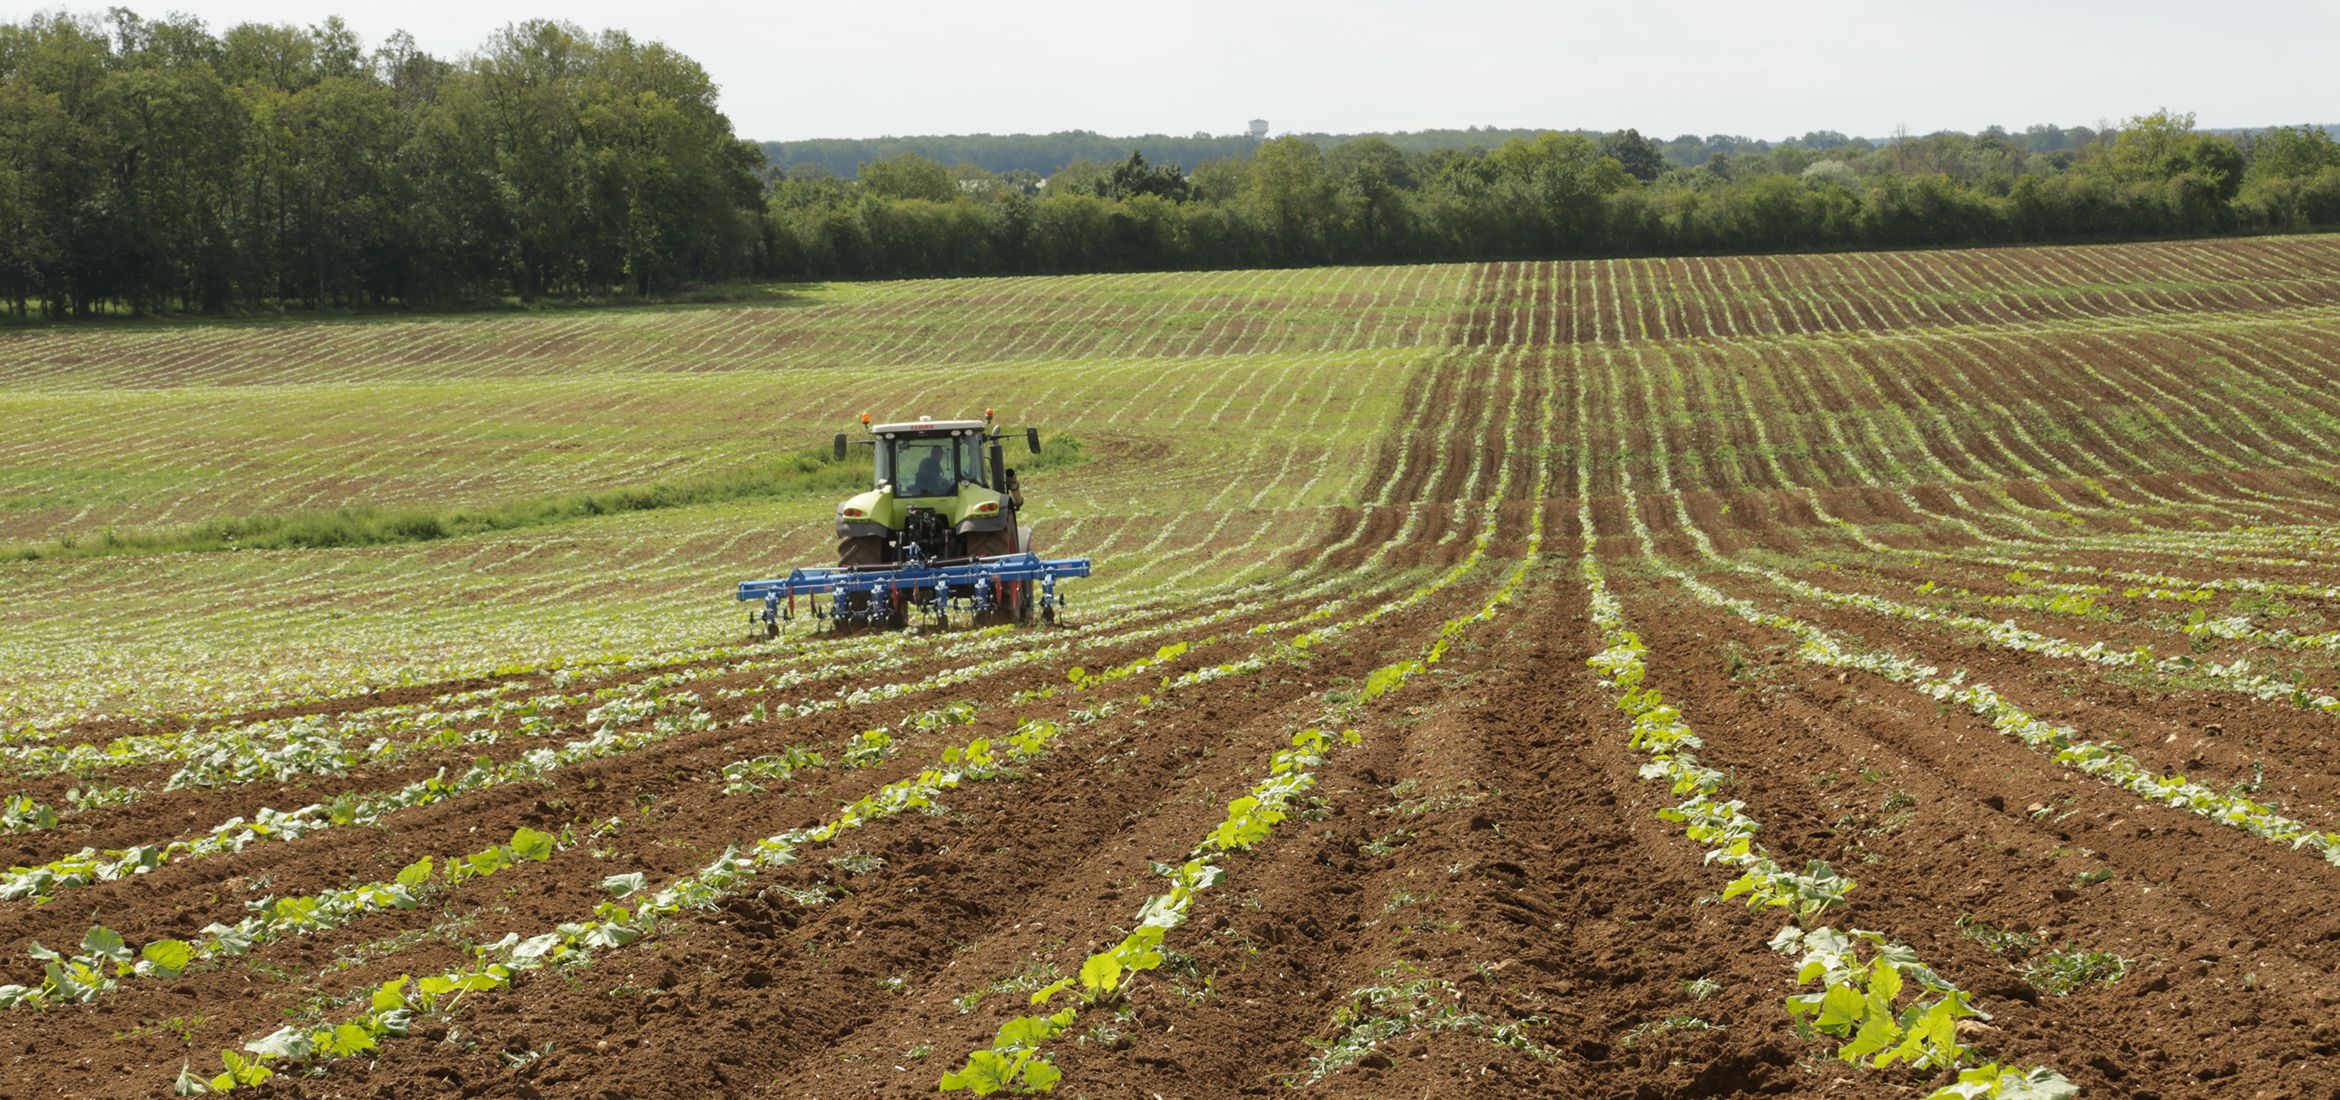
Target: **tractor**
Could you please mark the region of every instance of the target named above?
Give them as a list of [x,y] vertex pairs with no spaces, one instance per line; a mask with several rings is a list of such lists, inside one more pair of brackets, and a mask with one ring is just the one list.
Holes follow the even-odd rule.
[[[1031,528],[1021,523],[1024,500],[1015,471],[1005,465],[1004,441],[1018,436],[997,429],[991,409],[981,419],[937,420],[925,415],[914,421],[872,424],[868,413],[861,418],[865,439],[853,440],[841,432],[834,438],[834,457],[842,462],[856,445],[873,449],[873,487],[842,502],[836,509],[837,565],[795,569],[787,578],[741,582],[737,599],[764,605],[753,617],[771,637],[796,615],[797,599],[808,598],[812,615],[838,629],[907,627],[914,616],[946,629],[955,617],[976,624],[1055,622],[1063,601],[1055,586],[1060,578],[1088,576],[1088,559],[1041,559],[1033,551]],[[1028,427],[1019,436],[1033,454],[1040,453],[1038,430]]]

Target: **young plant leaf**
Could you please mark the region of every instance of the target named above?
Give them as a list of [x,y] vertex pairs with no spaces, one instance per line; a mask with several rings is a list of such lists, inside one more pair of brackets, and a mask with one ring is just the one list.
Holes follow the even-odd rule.
[[520,857],[539,862],[549,860],[554,851],[555,839],[549,834],[523,826],[515,832],[509,845]]
[[330,1037],[318,1045],[324,1053],[336,1057],[347,1057],[377,1049],[377,1043],[366,1030],[353,1024],[341,1024],[332,1029]]
[[402,869],[394,880],[397,885],[407,887],[418,887],[427,883],[431,876],[434,864],[432,857],[426,856]]
[[1062,1077],[1062,1072],[1050,1062],[1036,1058],[1024,1064],[1022,1071],[1022,1076],[1026,1092],[1046,1092],[1052,1090]]
[[979,1096],[987,1096],[1009,1088],[1012,1071],[1008,1057],[990,1049],[980,1049],[970,1053],[968,1064],[959,1070],[947,1073],[940,1079],[940,1091],[970,1091]]
[[646,874],[640,872],[622,874],[609,876],[601,881],[601,888],[612,892],[615,897],[622,899],[638,894],[647,888]]
[[191,945],[182,940],[166,939],[152,942],[142,948],[140,954],[152,967],[154,974],[161,977],[177,977],[195,959],[195,950]]
[[126,962],[132,959],[133,955],[120,935],[103,926],[92,926],[83,938],[83,947],[86,952],[119,962]]
[[1091,955],[1081,966],[1079,979],[1091,1000],[1110,995],[1118,989],[1124,967],[1113,951]]

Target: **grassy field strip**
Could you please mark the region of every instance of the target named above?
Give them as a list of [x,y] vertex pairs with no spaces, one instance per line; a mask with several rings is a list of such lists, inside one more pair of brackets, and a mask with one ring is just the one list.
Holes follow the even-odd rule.
[[[82,432],[57,427],[56,457],[18,468],[40,485],[28,499],[1,485],[0,532],[21,539],[76,532],[71,528],[27,526],[102,493],[104,513],[83,527],[155,524],[153,509],[133,510],[129,500],[202,502],[204,513],[172,516],[192,520],[286,508],[295,503],[483,504],[535,492],[614,487],[750,465],[776,440],[815,442],[865,408],[927,407],[915,394],[950,400],[973,389],[1012,417],[1059,407],[1054,394],[1039,392],[1030,369],[1011,363],[894,371],[875,390],[831,368],[721,376],[654,375],[640,381],[609,374],[417,384],[337,385],[201,390],[189,401],[168,390],[0,398],[0,406],[37,419],[64,402],[108,413]],[[1112,412],[1126,411],[1132,390],[1155,383],[1177,389],[1181,402],[1198,391],[1192,380],[1222,381],[1246,357],[1290,366],[1376,356],[1374,351],[1333,349],[1316,353],[1248,353],[1195,360],[1179,371],[1148,370],[1143,362],[1080,366],[1078,389],[1113,384]],[[174,425],[167,448],[142,447],[108,430],[108,420],[158,421]],[[387,399],[409,407],[396,433],[373,427],[364,412]],[[1159,408],[1107,436],[1146,432],[1168,421]],[[1095,422],[1050,416],[1043,429],[1076,431]],[[203,459],[225,450],[238,456],[233,472]],[[1184,424],[1208,438],[1228,429],[1190,419]],[[499,409],[495,425],[477,423],[480,408]],[[834,394],[850,386],[855,403],[841,406]]]
[[[1992,1097],[2070,1098],[2079,1094],[2063,1076],[2043,1067],[1979,1063],[1958,1039],[1956,1020],[1987,1017],[1960,989],[1922,962],[1913,951],[1874,932],[1847,933],[1820,923],[1856,884],[1819,860],[1802,872],[1784,870],[1754,838],[1760,826],[1744,812],[1743,802],[1718,798],[1729,777],[1700,763],[1694,751],[1704,746],[1681,712],[1647,684],[1643,644],[1633,632],[1599,565],[1598,537],[1591,508],[1591,468],[1580,459],[1576,465],[1581,542],[1577,565],[1604,648],[1589,661],[1631,722],[1631,746],[1651,756],[1640,777],[1666,784],[1674,796],[1687,799],[1661,815],[1684,826],[1687,836],[1706,850],[1706,859],[1740,871],[1722,893],[1723,900],[1744,896],[1750,908],[1784,910],[1794,919],[1768,942],[1773,950],[1799,958],[1796,987],[1819,983],[1820,992],[1791,994],[1785,1005],[1791,1020],[1841,1041],[1835,1055],[1847,1063],[1882,1068],[1900,1060],[1921,1071],[1958,1070],[1959,1084],[1931,1092],[1929,1100]],[[1629,467],[1618,466],[1621,493],[1643,549],[1654,544],[1639,512]],[[1587,438],[1586,401],[1576,403],[1579,438]]]

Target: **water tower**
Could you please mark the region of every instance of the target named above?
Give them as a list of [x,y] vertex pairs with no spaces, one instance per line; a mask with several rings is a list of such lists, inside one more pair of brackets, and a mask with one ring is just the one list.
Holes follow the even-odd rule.
[[1248,132],[1251,139],[1255,142],[1263,141],[1268,133],[1269,125],[1268,121],[1263,119],[1252,119],[1248,125]]

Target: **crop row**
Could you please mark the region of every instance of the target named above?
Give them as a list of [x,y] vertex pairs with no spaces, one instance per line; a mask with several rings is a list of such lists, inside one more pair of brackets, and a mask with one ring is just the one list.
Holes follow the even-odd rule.
[[[2075,431],[2100,431],[2093,420],[2073,420],[2057,410],[2040,406],[2018,417],[1996,397],[2005,391],[2003,376],[1982,369],[1982,358],[1958,340],[1909,345],[1909,355],[1953,353],[1946,361],[1917,364],[1886,361],[1851,371],[1830,363],[1778,362],[1737,346],[1696,350],[1660,345],[1648,352],[1663,357],[1677,386],[1684,380],[1677,359],[1687,357],[1700,366],[1688,376],[1706,391],[1703,397],[1655,424],[1697,424],[1737,405],[1744,411],[1730,420],[1757,435],[1754,453],[1772,466],[1770,485],[1825,485],[1849,479],[1882,487],[1901,486],[1922,473],[1947,484],[1980,477],[1969,489],[1994,490],[1999,479],[2048,476],[2085,477],[2064,455],[2078,455],[2068,448],[1993,448],[1987,456],[2017,463],[2011,469],[1987,470],[1985,453],[1965,447],[1964,440],[2000,435],[2027,438],[2026,420],[2068,438]],[[2075,360],[2122,405],[2139,408],[2174,440],[2191,436],[2159,412],[2172,384],[2153,381],[2149,358],[2132,359],[2126,385],[2080,360]],[[2120,456],[2126,470],[2166,471],[2166,457],[2156,466],[2112,434],[2088,445]],[[2229,404],[2238,419],[2255,410],[2261,419],[2282,420],[2292,414],[2251,394]],[[1807,476],[1791,477],[1778,467],[1779,444],[1806,458]],[[2255,348],[2232,356],[2275,374],[2274,356]],[[1794,439],[1770,444],[1762,441],[1765,419],[1788,427]],[[1955,424],[1942,420],[1947,412],[1967,415],[1996,408],[1998,419]],[[1718,356],[1745,363],[1745,369],[1712,370],[1705,361]],[[1712,387],[1719,373],[1737,394],[1737,400],[1722,400]],[[1891,442],[1877,430],[1877,417],[1889,419],[1903,442]],[[2030,507],[2000,492],[1994,502],[2011,507],[2018,518]],[[2022,451],[2031,449],[2054,469],[2023,466]],[[2062,401],[2055,388],[2035,392],[2028,400]],[[2268,455],[2263,461],[2299,461],[2304,453],[2294,448],[2288,455]],[[1884,470],[1863,468],[1862,454],[1876,455]],[[1839,472],[1810,465],[1824,457],[1842,465]],[[1903,502],[1922,515],[1925,508],[1902,489]],[[1963,473],[1942,465],[1947,458],[1965,459]],[[1864,357],[1877,348],[1856,343],[1847,349]],[[1870,393],[1850,393],[1832,387],[1857,383]],[[1707,467],[1710,473],[1730,473],[1737,462]],[[1857,443],[1842,433],[1848,425],[1864,437]],[[1946,377],[1958,387],[1945,393],[1937,388]],[[1781,388],[1784,382],[1801,383],[1803,394]],[[1933,427],[1924,429],[1912,416],[1930,418]],[[2234,458],[2217,457],[2214,465],[2233,466]],[[1779,409],[1812,409],[1781,417]],[[1698,474],[1695,463],[1679,472]],[[2318,413],[2327,426],[2332,414]],[[1765,389],[1751,394],[1749,383]]]
[[1466,269],[1454,266],[1381,267],[975,280],[918,280],[815,290],[809,302],[783,307],[672,312],[632,322],[587,312],[556,317],[388,320],[328,325],[162,327],[102,333],[55,330],[12,337],[6,378],[23,389],[246,384],[278,380],[297,364],[305,383],[412,381],[572,372],[581,367],[646,372],[685,372],[818,364],[853,369],[937,361],[1068,360],[1188,357],[1248,349],[1327,350],[1420,342],[1448,310]]
[[[522,827],[509,842],[471,854],[446,858],[442,866],[427,856],[401,870],[393,879],[330,889],[310,895],[268,897],[248,903],[251,915],[233,925],[213,922],[190,940],[156,939],[133,951],[116,931],[97,925],[84,934],[85,955],[63,956],[33,944],[32,957],[46,967],[41,985],[0,987],[0,1008],[70,1001],[88,1002],[114,989],[120,977],[175,978],[194,965],[217,958],[241,956],[289,935],[315,935],[387,909],[413,909],[434,894],[523,863],[547,861],[570,841],[567,829],[559,837]],[[893,754],[897,746],[885,730],[868,730],[849,738],[836,754],[843,767],[866,767]],[[899,724],[903,732],[929,733],[974,721],[977,705],[962,701],[912,715]],[[733,786],[747,781],[750,775],[768,780],[786,779],[787,775],[761,759],[725,766],[717,773]],[[796,749],[785,758],[794,764],[788,771],[827,766],[822,756]]]
[[[1443,621],[1420,656],[1375,668],[1352,696],[1327,693],[1319,701],[1323,711],[1270,757],[1264,776],[1225,806],[1224,819],[1191,847],[1184,861],[1157,867],[1168,887],[1140,905],[1134,929],[1113,946],[1086,957],[1075,975],[1033,992],[1029,1006],[1044,1009],[1063,995],[1069,1002],[1055,1011],[1015,1017],[999,1027],[991,1046],[971,1051],[963,1065],[940,1078],[940,1089],[986,1095],[1009,1089],[1037,1092],[1053,1090],[1062,1073],[1044,1054],[1048,1043],[1074,1026],[1086,1008],[1126,996],[1126,985],[1135,976],[1162,965],[1165,935],[1184,924],[1193,901],[1223,878],[1225,869],[1213,862],[1263,842],[1285,818],[1292,800],[1314,786],[1314,773],[1337,742],[1326,730],[1345,727],[1356,713],[1438,664],[1456,639],[1473,626],[1490,621],[1516,597],[1540,557],[1545,513],[1533,509],[1522,557],[1476,611]],[[1512,471],[1505,463],[1483,508],[1484,516],[1469,553],[1451,569],[1409,593],[1347,623],[1313,630],[1291,643],[1301,650],[1427,600],[1480,564],[1495,533],[1495,515]],[[1174,687],[1256,670],[1257,665],[1216,665],[1217,675],[1185,677],[1165,683]],[[1541,471],[1531,499],[1543,500],[1549,473]],[[1360,735],[1344,728],[1337,741],[1356,744]],[[1543,421],[1548,430],[1552,406],[1547,393]],[[1506,438],[1518,417],[1506,421]]]
[[[376,1050],[381,1040],[403,1034],[417,1014],[450,1012],[466,992],[502,988],[522,972],[556,959],[572,964],[588,960],[592,951],[621,947],[692,906],[706,908],[756,867],[790,859],[798,847],[834,838],[836,831],[926,804],[933,796],[968,777],[985,778],[995,774],[989,742],[980,740],[944,752],[944,769],[933,769],[852,803],[823,826],[780,834],[747,848],[754,856],[726,857],[688,880],[672,885],[629,912],[613,902],[596,911],[596,920],[576,922],[524,941],[515,936],[481,949],[480,961],[465,969],[415,981],[399,979],[376,991],[370,1012],[349,1023],[309,1029],[284,1029],[241,1050],[221,1052],[225,1071],[208,1081],[183,1073],[180,1087],[222,1089],[265,1081],[279,1064],[308,1063]],[[1010,757],[1035,757],[1059,731],[1053,723],[1026,723],[1010,741]],[[1274,803],[1244,807],[1237,830],[1262,829],[1277,811]],[[727,783],[759,777],[754,758],[721,769]],[[766,761],[762,776],[794,770],[818,758]],[[1423,590],[1434,591],[1477,564],[1476,556]],[[613,876],[614,889],[639,892],[639,876]],[[1129,663],[1137,669],[1153,668],[1168,658],[1162,652]],[[1499,592],[1502,602],[1512,598],[1525,564]],[[1453,631],[1445,631],[1434,646],[1430,660],[1443,653]],[[953,773],[951,767],[972,760],[978,764],[971,774]],[[938,726],[957,720],[947,708],[934,713]],[[1379,688],[1384,692],[1402,681],[1407,671]],[[1482,553],[1490,532],[1482,534],[1476,548]],[[1100,674],[1102,683],[1126,678]]]
[[[501,763],[483,759],[451,777],[446,771],[389,791],[345,793],[332,800],[287,812],[262,809],[249,821],[237,816],[198,835],[118,849],[90,849],[36,866],[13,868],[0,878],[0,900],[44,898],[59,890],[148,873],[165,864],[237,852],[262,839],[290,841],[335,827],[372,824],[402,810],[434,804],[465,793],[543,777],[582,762],[612,757],[716,725],[698,692],[666,690],[697,677],[687,672],[637,682],[584,716],[588,735],[555,748],[537,748]],[[1074,643],[1011,650],[1006,656],[937,672],[918,680],[841,688],[834,696],[781,704],[793,718],[880,702],[912,694],[943,689],[1065,654]],[[826,676],[800,669],[751,688],[723,689],[728,700],[787,691]],[[1012,639],[998,636],[961,643],[962,651],[1007,645]],[[1142,628],[1132,638],[1179,629],[1183,624]],[[1204,618],[1241,614],[1245,605],[1234,605]],[[773,713],[751,711],[741,720],[762,721]]]
[[[2018,649],[2092,661],[2110,666],[2137,669],[2165,677],[2180,672],[2201,673],[2256,698],[2295,701],[2305,706],[2329,708],[2328,697],[2232,664],[2200,663],[2183,656],[2156,660],[2148,651],[2114,651],[2103,645],[2087,645],[2002,623],[1942,613],[1877,596],[1839,593],[1769,571],[1766,576],[1809,597],[1854,605],[1904,618],[1937,621],[1984,633],[1994,643]],[[1662,432],[1651,435],[1659,479],[1673,492],[1671,449]],[[1890,554],[1896,550],[1862,536],[1856,526],[1833,518],[1815,498],[1810,502],[1816,516],[1847,531],[1874,552]],[[1650,374],[1640,366],[1640,353],[1627,349],[1648,415],[1658,415]],[[1882,480],[1856,466],[1855,473],[1870,484],[1883,484]],[[1679,393],[1680,371],[1670,373]],[[1845,445],[1844,454],[1857,457],[1858,450]],[[1614,369],[1615,358],[1603,357]],[[1764,430],[1756,419],[1756,432]]]
[[[1750,602],[1729,597],[1659,556],[1634,494],[1629,470],[1620,469],[1628,515],[1652,566],[1677,581],[1700,600],[1764,626],[1787,631],[1798,639],[1797,656],[1811,663],[1869,671],[1939,701],[1957,702],[2028,746],[2052,753],[2061,763],[2113,783],[2160,804],[2178,808],[2292,847],[2312,847],[2337,863],[2340,834],[2319,831],[2282,815],[2276,808],[2174,775],[2157,774],[2114,746],[2078,739],[2071,729],[2035,718],[1986,685],[1940,675],[1939,670],[1907,658],[1854,646],[1812,624],[1788,616],[1765,612]],[[1704,560],[1726,570],[1762,578],[1809,596],[1840,595],[1722,555],[1690,514],[1681,494],[1663,481],[1668,470],[1660,445],[1660,494],[1671,503],[1678,528],[1689,537]],[[1991,635],[1992,640],[2038,651],[2125,666],[2150,661],[2149,656],[2108,651],[2103,647],[2070,646],[2008,626]],[[1972,630],[2004,625],[1971,619],[1960,624]],[[2242,685],[2249,674],[2229,671],[2228,679]],[[1891,601],[1861,600],[1863,606],[1891,605]],[[2292,699],[2296,687],[2278,697]]]
[[436,887],[448,888],[528,862],[549,861],[557,847],[554,836],[523,827],[507,842],[445,862],[443,874],[428,856],[402,869],[394,878],[305,896],[272,898],[253,903],[254,913],[233,925],[213,922],[191,940],[162,938],[133,949],[115,930],[95,925],[84,935],[81,955],[65,955],[33,943],[30,952],[35,962],[44,964],[44,975],[38,986],[0,985],[0,1009],[92,1001],[113,990],[126,978],[176,978],[198,964],[241,955],[289,935],[308,935],[336,928],[380,910],[417,908]]
[[506,988],[525,973],[550,965],[587,966],[596,953],[625,947],[691,911],[709,909],[753,879],[761,869],[793,863],[802,849],[829,842],[844,832],[903,812],[930,808],[938,796],[967,782],[998,778],[1009,764],[1044,755],[1062,729],[1053,722],[1025,722],[999,745],[984,737],[945,749],[935,765],[845,805],[819,825],[786,830],[744,845],[732,845],[702,869],[653,889],[641,873],[611,875],[602,883],[613,899],[596,907],[592,915],[525,938],[515,933],[475,949],[475,960],[458,968],[418,979],[405,975],[375,988],[365,1011],[347,1023],[285,1028],[221,1055],[226,1071],[207,1080],[183,1070],[177,1086],[183,1091],[223,1091],[264,1082],[285,1064],[320,1065],[333,1059],[377,1051],[384,1040],[406,1037],[417,1016],[451,1016],[466,995]]
[[[1836,1055],[1849,1064],[1959,1070],[1959,1082],[1933,1093],[1929,1100],[1997,1097],[2049,1100],[2078,1094],[2066,1079],[2045,1067],[2016,1067],[1993,1061],[1973,1066],[1955,1027],[1961,1018],[1988,1018],[1963,991],[1920,961],[1913,951],[1876,932],[1843,932],[1819,922],[1854,890],[1856,882],[1819,860],[1800,871],[1782,867],[1755,838],[1759,828],[1742,801],[1721,796],[1729,776],[1699,761],[1702,742],[1681,712],[1647,681],[1646,647],[1630,628],[1622,606],[1606,584],[1592,508],[1591,468],[1579,452],[1576,473],[1580,543],[1577,568],[1603,648],[1588,660],[1631,723],[1629,745],[1649,756],[1641,777],[1664,783],[1680,803],[1660,813],[1706,851],[1705,862],[1735,868],[1739,874],[1721,891],[1724,901],[1743,896],[1751,908],[1784,910],[1793,920],[1769,942],[1773,951],[1800,956],[1796,986],[1818,985],[1818,992],[1791,994],[1785,1007],[1799,1029],[1840,1040]],[[1621,491],[1635,536],[1646,554],[1655,543],[1635,502],[1631,470],[1620,465]],[[1577,438],[1591,439],[1587,401],[1575,404]]]

